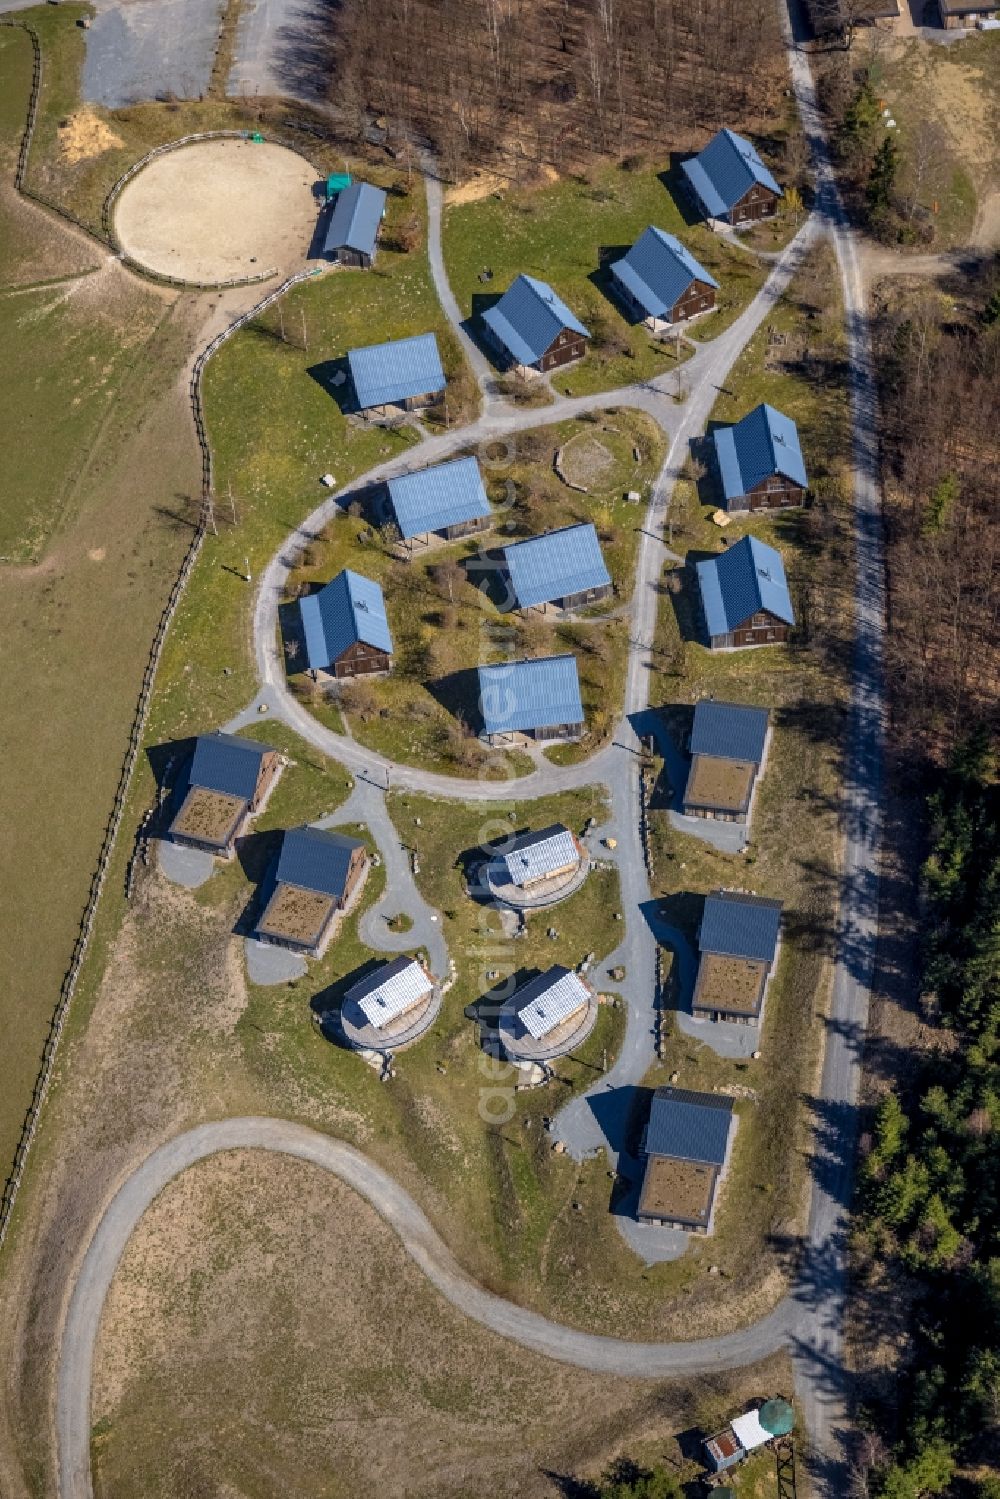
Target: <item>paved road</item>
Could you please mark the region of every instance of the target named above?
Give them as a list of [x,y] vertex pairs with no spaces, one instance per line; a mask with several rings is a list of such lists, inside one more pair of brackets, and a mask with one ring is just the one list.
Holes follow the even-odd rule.
[[325,103],[330,76],[331,60],[326,45],[333,19],[333,9],[327,0],[244,0],[237,26],[233,62],[227,84],[229,96],[285,96],[313,105]]
[[813,1480],[818,1491],[832,1499],[847,1493],[848,1376],[843,1363],[843,1316],[846,1298],[847,1241],[856,1145],[857,1106],[878,926],[878,875],[881,845],[881,771],[885,721],[883,646],[885,624],[884,557],[878,455],[876,385],[858,238],[850,227],[836,188],[817,104],[808,56],[794,44],[804,31],[796,0],[790,0],[786,31],[793,87],[813,159],[820,209],[832,235],[841,276],[849,341],[855,478],[856,601],[852,699],[843,794],[844,859],[831,1011],[828,1023],[812,1160],[813,1184],[805,1250],[796,1293],[800,1311],[793,1325],[796,1383],[812,1447]]
[[560,1325],[493,1295],[470,1279],[405,1188],[358,1151],[319,1132],[283,1120],[250,1117],[205,1124],[180,1136],[158,1149],[126,1180],[106,1210],[85,1255],[70,1300],[64,1328],[57,1391],[56,1425],[59,1436],[59,1493],[62,1499],[90,1499],[91,1373],[101,1313],[119,1259],[140,1218],[166,1185],[193,1164],[225,1149],[252,1148],[287,1154],[331,1172],[364,1197],[396,1232],[405,1250],[437,1289],[457,1310],[498,1334],[546,1356],[599,1373],[655,1378],[722,1370],[751,1363],[780,1347],[788,1336],[791,1307],[787,1302],[749,1329],[695,1343],[641,1343],[598,1336]]

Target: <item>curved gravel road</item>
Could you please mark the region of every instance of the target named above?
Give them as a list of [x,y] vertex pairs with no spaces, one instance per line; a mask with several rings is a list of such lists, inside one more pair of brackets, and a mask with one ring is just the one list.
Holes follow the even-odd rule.
[[658,1378],[738,1367],[755,1361],[781,1346],[788,1333],[792,1308],[787,1301],[751,1328],[694,1343],[643,1343],[598,1336],[561,1325],[485,1291],[468,1277],[412,1197],[389,1175],[353,1147],[309,1128],[279,1119],[246,1116],[198,1126],[160,1147],[127,1179],[106,1210],[87,1251],[71,1297],[62,1340],[63,1354],[58,1377],[56,1418],[59,1435],[59,1491],[62,1499],[90,1499],[91,1372],[102,1310],[115,1270],[131,1235],[145,1211],[169,1182],[198,1161],[227,1150],[250,1148],[286,1154],[329,1171],[362,1195],[396,1232],[404,1248],[439,1292],[458,1310],[494,1332],[543,1355],[599,1373]]
[[[613,743],[584,764],[563,768],[545,764],[517,782],[466,781],[389,763],[351,740],[326,731],[288,693],[277,642],[277,604],[296,553],[333,514],[339,501],[331,496],[294,532],[262,576],[254,623],[261,691],[246,717],[263,705],[316,747],[348,767],[367,788],[360,796],[383,852],[397,862],[404,857],[383,805],[387,784],[469,802],[534,798],[573,786],[602,782],[610,789],[626,924],[621,951],[627,970],[628,1026],[621,1054],[598,1088],[637,1082],[653,1059],[651,984],[657,944],[643,909],[650,896],[638,828],[638,741],[633,720],[647,707],[658,581],[667,553],[662,536],[667,501],[692,437],[701,432],[729,369],[787,286],[799,262],[822,232],[831,234],[842,277],[852,359],[857,557],[856,651],[844,797],[845,857],[834,986],[820,1093],[823,1129],[815,1149],[808,1233],[795,1294],[758,1323],[722,1338],[686,1343],[648,1344],[605,1338],[562,1326],[486,1292],[469,1279],[411,1197],[384,1171],[348,1145],[284,1120],[233,1119],[199,1127],[162,1146],[127,1179],[100,1219],[72,1292],[62,1340],[56,1420],[61,1499],[90,1497],[90,1396],[93,1356],[104,1299],[129,1235],[162,1186],[194,1162],[222,1150],[248,1147],[284,1152],[333,1172],[364,1196],[394,1229],[409,1254],[451,1305],[501,1335],[548,1356],[599,1372],[656,1378],[748,1364],[790,1342],[811,1449],[809,1459],[816,1492],[837,1499],[845,1494],[846,1379],[842,1350],[847,1215],[853,1178],[856,1106],[877,924],[877,874],[880,837],[878,794],[883,725],[881,644],[884,618],[875,398],[865,301],[855,245],[833,182],[806,55],[797,46],[789,26],[788,43],[793,86],[816,169],[818,209],[778,259],[763,289],[730,328],[699,351],[684,369],[690,398],[678,408],[662,380],[574,400],[561,398],[543,411],[517,412],[489,398],[480,420],[463,429],[429,439],[407,458],[422,466],[478,441],[489,441],[610,404],[635,406],[651,415],[667,435],[670,449],[649,505],[637,565],[623,715]],[[599,1127],[583,1096],[564,1109],[555,1126],[574,1154],[618,1143]],[[431,939],[433,914],[402,875],[398,894]],[[431,261],[446,313],[458,314],[438,253]],[[357,480],[359,486],[406,466],[397,460]],[[440,196],[430,188],[432,225],[440,224]],[[487,373],[474,358],[477,379],[488,397]],[[447,961],[441,942],[436,967]]]

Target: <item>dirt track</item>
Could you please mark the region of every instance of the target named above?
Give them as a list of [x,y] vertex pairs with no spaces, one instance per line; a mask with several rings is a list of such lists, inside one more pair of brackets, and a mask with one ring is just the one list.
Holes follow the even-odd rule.
[[196,143],[158,157],[125,187],[116,206],[115,227],[121,246],[132,258],[153,270],[195,282],[221,281],[270,269],[285,271],[299,267],[308,254],[320,203],[313,190],[318,177],[304,159],[280,145],[233,140]]

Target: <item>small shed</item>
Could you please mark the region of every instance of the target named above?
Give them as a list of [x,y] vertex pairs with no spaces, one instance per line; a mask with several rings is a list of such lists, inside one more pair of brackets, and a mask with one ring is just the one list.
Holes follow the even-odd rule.
[[483,723],[483,736],[493,746],[515,745],[530,740],[543,742],[579,738],[583,733],[584,719],[576,660],[572,653],[557,656],[518,660],[480,667],[478,671],[480,705]]
[[557,368],[581,357],[586,351],[589,331],[548,284],[536,278],[521,274],[495,304],[482,314],[488,338],[516,370],[543,372]]
[[299,611],[308,667],[312,671],[343,679],[389,672],[392,664],[393,643],[387,619],[383,592],[379,583],[345,568],[320,590],[299,600]]
[[696,570],[702,609],[709,643],[712,649],[730,649],[784,643],[796,619],[780,552],[753,536],[747,536],[722,553],[697,564]]
[[714,309],[718,282],[675,237],[654,226],[649,226],[623,258],[611,264],[610,272],[616,290],[628,309],[654,333],[663,332],[676,323]]
[[385,212],[386,192],[365,182],[354,182],[339,193],[324,236],[323,253],[341,265],[368,268],[373,264],[376,254],[377,240]]
[[395,410],[414,410],[430,406],[444,391],[447,383],[441,362],[435,333],[431,332],[349,351],[347,358],[358,410],[387,417]]
[[589,522],[560,528],[510,545],[504,549],[504,563],[516,607],[521,610],[535,609],[544,614],[550,605],[563,610],[569,610],[606,599],[612,594],[612,581],[603,557],[595,527]]
[[693,201],[708,219],[716,219],[731,225],[746,225],[775,214],[783,192],[751,142],[727,128],[722,128],[698,155],[681,164],[682,174]]
[[325,195],[328,202],[332,201],[342,192],[353,184],[350,172],[332,172],[327,175],[325,190]]
[[947,29],[956,29],[974,26],[978,19],[996,16],[998,9],[997,4],[986,3],[982,0],[936,0],[938,14],[941,26]]
[[727,512],[757,511],[800,506],[805,498],[808,482],[795,421],[763,402],[734,425],[716,429],[712,435],[717,470]]

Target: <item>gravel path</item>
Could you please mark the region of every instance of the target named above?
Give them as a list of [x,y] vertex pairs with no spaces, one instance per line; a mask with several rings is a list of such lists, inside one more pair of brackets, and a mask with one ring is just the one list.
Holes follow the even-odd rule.
[[[276,1119],[235,1119],[199,1127],[160,1147],[128,1178],[100,1219],[72,1292],[62,1344],[56,1411],[62,1499],[89,1496],[90,1378],[101,1309],[118,1260],[137,1221],[164,1184],[192,1163],[220,1150],[247,1147],[283,1151],[332,1171],[364,1195],[395,1229],[408,1253],[451,1304],[499,1334],[541,1353],[597,1371],[654,1377],[732,1367],[757,1360],[790,1341],[809,1438],[815,1488],[826,1499],[841,1499],[845,1491],[846,1381],[842,1347],[847,1214],[853,1177],[857,1098],[877,924],[877,874],[880,840],[878,796],[884,711],[882,690],[883,562],[877,467],[875,391],[863,287],[855,237],[848,227],[830,172],[808,61],[788,37],[794,90],[814,156],[819,190],[817,211],[776,261],[768,282],[738,320],[685,366],[690,399],[678,408],[661,381],[576,400],[562,398],[542,412],[517,412],[490,398],[479,421],[421,444],[419,463],[433,462],[471,441],[490,440],[611,404],[638,407],[653,416],[670,440],[667,458],[653,493],[638,557],[623,716],[612,744],[586,763],[565,769],[545,764],[516,783],[467,782],[393,764],[319,725],[288,693],[276,642],[277,604],[297,552],[334,514],[337,500],[330,497],[293,533],[261,578],[254,624],[261,693],[243,717],[256,719],[261,704],[355,774],[360,784],[341,814],[367,821],[386,861],[391,893],[375,914],[405,910],[416,923],[403,945],[413,945],[417,930],[439,973],[448,960],[437,922],[417,890],[383,800],[387,784],[469,802],[544,796],[568,787],[598,782],[608,786],[626,924],[622,944],[612,959],[625,965],[628,1020],[622,1052],[596,1087],[561,1111],[555,1130],[576,1154],[620,1147],[625,1099],[653,1060],[656,935],[675,946],[684,984],[690,982],[694,959],[681,934],[655,929],[639,831],[638,725],[647,706],[659,577],[667,554],[661,535],[669,496],[692,437],[702,432],[726,373],[783,292],[803,256],[822,233],[831,233],[841,271],[851,345],[856,472],[857,642],[844,805],[846,845],[833,998],[825,1051],[807,1242],[795,1293],[766,1318],[727,1337],[680,1344],[645,1344],[600,1337],[564,1327],[489,1294],[469,1280],[408,1194],[373,1162],[328,1136]],[[438,249],[431,261],[446,313],[458,317]],[[375,469],[356,484],[383,478],[405,466],[398,462]],[[441,220],[431,187],[433,243]],[[488,372],[473,360],[482,387],[488,393]]]
[[65,1321],[57,1390],[56,1421],[59,1438],[59,1493],[62,1499],[90,1499],[91,1372],[102,1309],[118,1262],[141,1216],[169,1182],[198,1161],[224,1150],[253,1148],[286,1154],[333,1173],[365,1198],[396,1232],[405,1250],[441,1294],[460,1312],[507,1339],[557,1360],[602,1373],[655,1378],[728,1369],[751,1363],[781,1347],[788,1334],[792,1309],[787,1301],[754,1326],[721,1337],[689,1343],[643,1343],[598,1336],[558,1324],[490,1293],[469,1278],[411,1196],[394,1179],[353,1147],[313,1130],[283,1120],[251,1117],[204,1124],[174,1139],[155,1151],[124,1183],[103,1214],[74,1286]]

